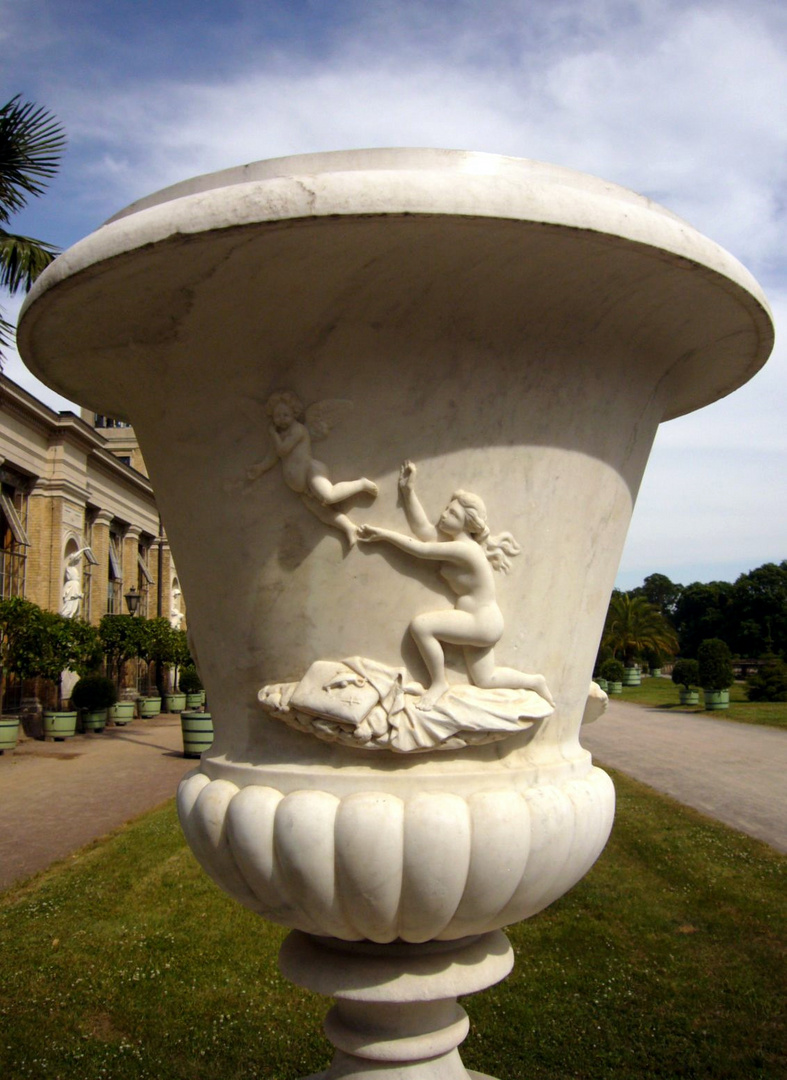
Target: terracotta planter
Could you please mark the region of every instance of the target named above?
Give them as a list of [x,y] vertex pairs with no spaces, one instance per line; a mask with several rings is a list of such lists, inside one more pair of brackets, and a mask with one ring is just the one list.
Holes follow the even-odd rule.
[[455,152],[379,150],[263,162],[186,182],[137,203],[61,258],[38,279],[24,309],[18,337],[21,354],[40,377],[100,412],[132,421],[149,467],[189,604],[189,625],[211,703],[220,719],[213,744],[179,790],[183,832],[208,873],[243,904],[294,930],[281,957],[289,978],[339,999],[327,1026],[338,1049],[329,1076],[467,1079],[456,1049],[466,1029],[453,999],[503,978],[512,960],[499,928],[540,911],[579,880],[603,849],[613,817],[613,785],[578,742],[590,676],[638,485],[659,422],[707,404],[754,375],[771,348],[772,331],[764,298],[751,276],[725,252],[650,201],[596,179],[538,163]]

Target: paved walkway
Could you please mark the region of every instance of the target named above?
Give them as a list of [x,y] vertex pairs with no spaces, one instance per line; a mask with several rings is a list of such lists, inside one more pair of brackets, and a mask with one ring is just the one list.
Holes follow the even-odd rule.
[[173,796],[181,776],[197,762],[183,757],[179,716],[164,715],[152,720],[136,720],[124,727],[109,727],[101,735],[79,735],[61,742],[23,740],[14,752],[0,754],[0,891],[44,868]]
[[614,767],[689,806],[787,853],[787,730],[717,720],[689,713],[645,708],[612,700],[605,716],[583,729],[581,740],[599,764]]
[[[183,758],[179,717],[162,716],[154,720],[136,721],[124,728],[108,728],[104,734],[79,736],[63,742],[22,741],[16,751],[0,755],[0,891],[57,861],[173,796],[182,775],[197,763]],[[612,702],[606,715],[583,731],[582,740],[600,764],[617,768],[692,807],[787,852],[787,732]]]

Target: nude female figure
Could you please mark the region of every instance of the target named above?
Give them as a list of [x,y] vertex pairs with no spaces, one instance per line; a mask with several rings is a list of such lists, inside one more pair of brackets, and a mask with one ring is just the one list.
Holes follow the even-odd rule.
[[365,542],[387,542],[416,557],[440,562],[439,572],[457,597],[455,608],[416,615],[408,627],[428,669],[430,684],[417,706],[424,711],[430,709],[448,689],[443,644],[462,645],[470,682],[479,687],[533,690],[554,706],[545,677],[495,665],[494,648],[502,636],[504,625],[502,613],[497,603],[493,571],[508,572],[511,558],[520,552],[519,545],[509,532],[492,538],[486,520],[486,509],[480,497],[464,491],[456,491],[435,525],[430,523],[414,490],[416,467],[407,460],[400,469],[399,488],[408,522],[416,538],[390,530],[366,524],[359,527],[358,540]]
[[[248,470],[247,479],[254,480],[281,461],[283,479],[290,489],[300,495],[305,505],[324,523],[342,530],[351,546],[356,542],[358,528],[343,512],[333,509],[334,505],[362,493],[377,495],[378,489],[374,482],[366,478],[335,483],[330,480],[327,466],[312,456],[312,433],[309,426],[309,411],[319,410],[323,402],[304,410],[302,402],[292,391],[277,391],[268,400],[265,408],[270,421],[268,430],[272,445],[266,457]],[[322,438],[330,429],[329,425],[323,425]]]

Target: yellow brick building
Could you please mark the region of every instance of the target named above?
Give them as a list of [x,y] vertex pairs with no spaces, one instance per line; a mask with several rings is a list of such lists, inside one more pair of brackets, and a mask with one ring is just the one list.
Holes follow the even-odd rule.
[[76,614],[96,625],[105,613],[126,613],[125,595],[135,588],[140,594],[139,614],[149,617],[164,615],[176,626],[184,626],[182,599],[169,547],[161,525],[152,488],[132,428],[82,410],[82,415],[53,411],[6,377],[0,374],[0,597],[20,595],[50,610]]

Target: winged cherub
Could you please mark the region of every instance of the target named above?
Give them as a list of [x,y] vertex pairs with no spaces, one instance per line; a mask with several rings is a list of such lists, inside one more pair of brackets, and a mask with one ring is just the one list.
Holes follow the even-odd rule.
[[266,402],[266,413],[270,420],[268,429],[272,445],[269,451],[262,460],[249,468],[247,478],[253,481],[281,461],[283,478],[288,487],[299,496],[310,511],[323,522],[342,531],[351,547],[356,543],[358,528],[346,514],[333,507],[359,494],[378,495],[378,486],[368,478],[334,483],[329,478],[327,466],[313,457],[311,443],[325,438],[341,414],[351,407],[351,403],[340,399],[317,402],[305,409],[297,395],[289,390],[275,391]]

